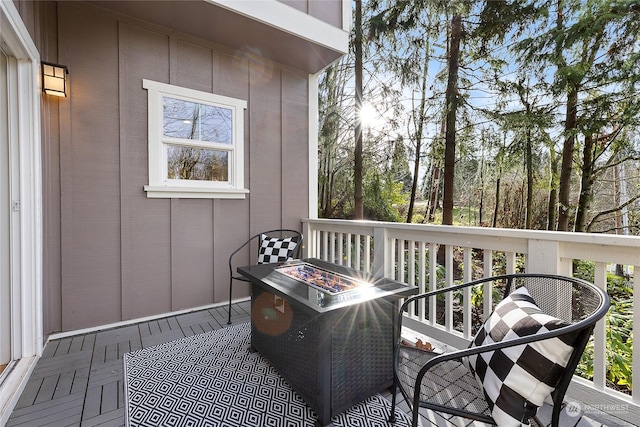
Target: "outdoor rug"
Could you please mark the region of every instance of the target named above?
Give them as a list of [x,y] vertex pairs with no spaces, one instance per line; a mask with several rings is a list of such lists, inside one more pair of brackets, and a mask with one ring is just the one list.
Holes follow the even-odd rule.
[[[125,354],[124,358],[125,372],[126,419],[128,427],[150,426],[190,426],[245,427],[252,426],[315,427],[316,414],[258,352],[250,353],[248,349],[250,342],[250,324],[240,324],[229,327],[185,338]],[[375,395],[331,420],[336,427],[409,427],[407,415],[396,409],[397,421],[393,424],[387,422],[391,402],[379,395]]]

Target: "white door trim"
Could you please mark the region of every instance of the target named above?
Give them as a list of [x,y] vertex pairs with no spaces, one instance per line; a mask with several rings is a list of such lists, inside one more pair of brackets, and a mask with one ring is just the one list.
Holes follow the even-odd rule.
[[16,361],[0,385],[0,425],[4,425],[25,385],[29,375],[43,349],[42,303],[42,184],[40,143],[41,139],[39,74],[40,64],[39,54],[13,2],[0,1],[0,42],[5,52],[9,55],[8,76],[9,131],[10,193],[10,202],[16,208],[11,210],[11,241],[10,246],[11,280],[12,352]]

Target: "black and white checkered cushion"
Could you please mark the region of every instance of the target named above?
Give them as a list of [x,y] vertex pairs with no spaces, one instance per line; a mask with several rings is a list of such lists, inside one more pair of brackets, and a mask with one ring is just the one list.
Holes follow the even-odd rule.
[[[555,389],[571,354],[574,335],[563,337],[553,338],[528,344],[480,354],[469,357],[470,368],[483,388],[493,418],[499,426],[515,426],[528,425],[530,419],[544,402],[545,398]],[[526,288],[521,287],[498,304],[490,317],[479,331],[471,344],[472,347],[545,332],[563,327],[567,324],[561,320],[543,313],[535,303]]]
[[297,236],[281,239],[272,237],[262,234],[261,237],[261,241],[258,256],[258,264],[283,262],[291,259],[292,254],[298,244],[299,237]]

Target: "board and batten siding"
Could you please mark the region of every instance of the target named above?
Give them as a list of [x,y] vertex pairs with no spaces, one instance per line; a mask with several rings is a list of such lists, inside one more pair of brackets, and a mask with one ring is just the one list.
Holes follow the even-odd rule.
[[[206,305],[228,299],[228,253],[253,234],[266,229],[283,227],[301,229],[301,218],[308,218],[309,178],[309,82],[307,74],[258,57],[252,58],[236,50],[81,3],[71,2],[38,5],[42,25],[35,39],[44,60],[54,60],[70,68],[70,97],[61,100],[43,99],[43,110],[49,110],[43,120],[43,145],[45,216],[44,333],[75,330]],[[250,191],[245,200],[201,199],[148,199],[142,187],[148,183],[147,91],[142,88],[143,78],[246,100],[245,123],[245,185]],[[248,287],[235,285],[233,298],[249,295]],[[243,254],[249,264],[256,252]]]

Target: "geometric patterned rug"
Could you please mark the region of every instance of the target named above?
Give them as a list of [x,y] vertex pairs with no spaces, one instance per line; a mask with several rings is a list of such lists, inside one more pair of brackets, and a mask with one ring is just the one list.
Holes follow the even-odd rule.
[[[245,323],[185,338],[125,354],[124,358],[126,409],[126,422],[128,427],[185,426],[238,427],[256,426],[315,427],[316,414],[258,352],[247,352],[250,342],[250,325]],[[361,426],[366,427],[408,427],[410,422],[404,413],[396,409],[396,422],[391,424],[387,422],[391,402],[379,395],[375,395],[332,419],[335,427]]]

